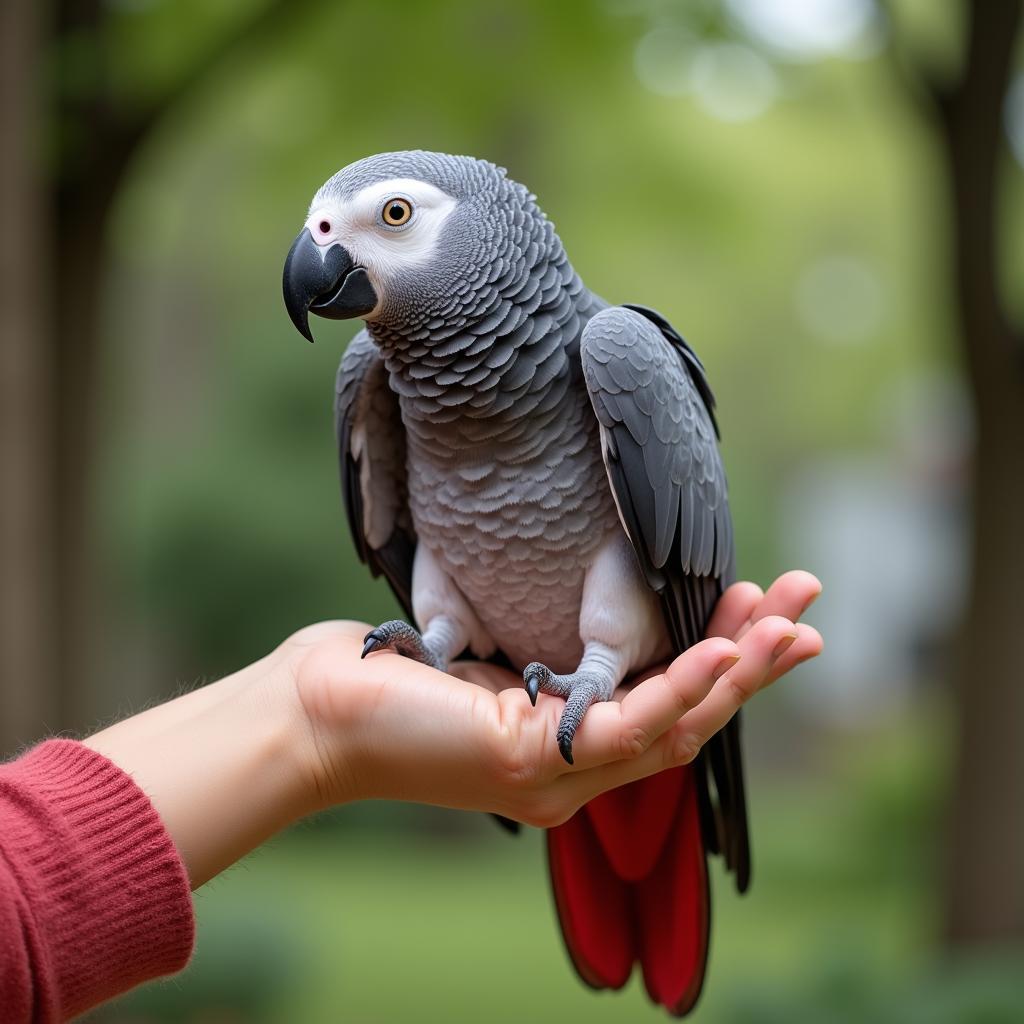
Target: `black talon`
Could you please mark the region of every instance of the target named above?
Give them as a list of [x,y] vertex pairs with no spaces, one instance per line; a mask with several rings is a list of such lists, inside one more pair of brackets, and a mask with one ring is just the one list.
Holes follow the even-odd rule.
[[567,735],[558,736],[558,745],[562,756],[569,765],[573,765],[574,763],[572,752],[572,737]]
[[564,675],[553,674],[543,663],[533,662],[525,666],[523,673],[524,684],[532,704],[536,705],[537,696],[542,687],[544,693],[565,698],[566,704],[556,731],[556,740],[563,759],[570,765],[574,764],[572,747],[575,734],[590,706],[596,701],[610,699],[614,686],[614,679],[596,672],[579,669],[575,672]]
[[368,654],[374,651],[384,642],[379,630],[375,629],[369,632],[364,639],[364,645],[361,654],[361,659],[365,658]]
[[540,682],[540,678],[538,674],[534,673],[530,673],[525,680],[525,687],[530,699],[532,705],[536,706]]

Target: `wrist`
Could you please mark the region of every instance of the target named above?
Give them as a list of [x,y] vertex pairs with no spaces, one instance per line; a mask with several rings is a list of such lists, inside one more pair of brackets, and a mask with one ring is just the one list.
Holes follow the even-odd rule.
[[300,750],[304,741],[304,719],[298,712],[292,690],[272,655],[238,673],[118,723],[83,741],[129,774],[150,799],[182,857],[194,890],[272,835],[314,809],[304,775]]
[[275,654],[278,679],[275,685],[289,694],[292,702],[293,758],[310,811],[316,811],[365,798],[368,794],[360,781],[366,773],[357,769],[366,759],[360,753],[368,686],[358,683],[355,670],[348,676],[345,666],[358,667],[361,639],[369,626],[348,621],[322,623],[304,628],[284,642]]
[[319,779],[311,769],[311,752],[314,742],[312,726],[299,697],[294,675],[287,658],[279,658],[278,650],[263,662],[253,666],[254,674],[226,701],[225,712],[251,727],[252,768],[258,776],[266,773],[273,781],[273,788],[286,825],[324,808],[318,793]]

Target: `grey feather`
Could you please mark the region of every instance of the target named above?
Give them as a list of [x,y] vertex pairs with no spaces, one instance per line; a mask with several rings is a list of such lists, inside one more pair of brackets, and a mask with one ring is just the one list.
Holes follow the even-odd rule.
[[397,397],[391,389],[380,352],[363,329],[355,336],[342,358],[336,380],[334,412],[343,500],[351,532],[361,560],[368,564],[374,575],[384,574],[406,612],[411,615],[411,573],[416,540],[409,512],[405,457],[405,439]]
[[[683,570],[711,576],[716,566],[730,565],[732,552],[717,552],[716,544],[729,538],[727,483],[714,435],[711,413],[679,349],[651,319],[628,307],[613,307],[596,314],[583,332],[580,348],[585,377],[602,429],[613,434],[632,500],[638,499],[637,490],[646,485],[653,500],[654,519],[646,510],[637,526],[646,544],[644,554],[654,569],[663,570],[672,556]],[[642,459],[643,474],[635,463]],[[645,499],[644,510],[653,503]]]

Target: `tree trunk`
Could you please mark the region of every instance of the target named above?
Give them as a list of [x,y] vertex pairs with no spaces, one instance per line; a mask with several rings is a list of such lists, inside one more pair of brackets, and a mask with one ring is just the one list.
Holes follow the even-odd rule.
[[972,548],[973,563],[963,646],[955,689],[959,743],[950,818],[950,857],[945,925],[948,943],[954,947],[1024,941],[1024,844],[1024,680],[1014,647],[1024,622],[1020,593],[1024,572],[1024,341],[1009,322],[998,293],[998,174],[1005,149],[1002,126],[1003,104],[1020,22],[1021,4],[1016,0],[976,0],[970,5],[969,30],[962,77],[955,90],[940,97],[941,124],[953,210],[953,269],[960,324],[975,407],[977,446],[974,461]]
[[52,534],[50,349],[51,277],[48,272],[51,247],[42,161],[42,127],[46,123],[39,82],[45,26],[36,0],[6,0],[0,6],[0,137],[5,141],[0,160],[0,352],[0,686],[0,758],[36,738],[43,727],[56,725],[57,705],[55,685]]
[[52,343],[54,370],[51,383],[54,399],[52,460],[55,476],[54,546],[57,558],[56,614],[61,625],[61,646],[57,653],[58,695],[61,728],[79,731],[95,725],[97,672],[105,661],[96,641],[106,614],[104,581],[96,563],[95,543],[97,535],[94,497],[98,395],[98,368],[103,336],[103,289],[108,252],[108,221],[115,194],[128,165],[130,150],[118,147],[119,137],[110,133],[103,158],[71,187],[57,190],[55,216],[62,229],[54,260],[56,281],[60,282]]
[[1024,719],[1024,680],[1015,648],[1024,620],[1020,595],[1024,564],[1024,387],[1009,373],[998,390],[989,387],[983,400],[991,409],[979,417],[978,446],[974,472],[973,575],[963,649],[956,687],[956,708],[959,742],[952,807],[946,918],[947,939],[951,946],[1024,942],[1024,750],[1020,734]]

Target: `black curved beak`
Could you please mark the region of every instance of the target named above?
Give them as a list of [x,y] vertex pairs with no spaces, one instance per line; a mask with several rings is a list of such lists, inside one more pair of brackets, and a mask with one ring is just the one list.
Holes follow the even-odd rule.
[[283,295],[288,314],[299,332],[310,341],[314,341],[308,322],[308,311],[329,319],[347,319],[367,315],[377,306],[378,299],[364,268],[355,265],[349,252],[339,244],[334,244],[322,255],[308,228],[304,228],[292,245],[285,262],[283,277]]

